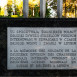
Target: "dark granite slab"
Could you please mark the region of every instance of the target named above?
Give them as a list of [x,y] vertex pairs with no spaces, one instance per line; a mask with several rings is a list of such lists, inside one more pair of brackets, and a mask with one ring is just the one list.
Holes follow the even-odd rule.
[[72,76],[77,76],[77,70],[66,70],[68,69],[64,70],[10,70],[12,71],[7,70],[7,27],[58,27],[56,28],[61,27],[77,27],[77,19],[39,19],[41,18],[37,19],[24,19],[26,18],[19,19],[15,19],[9,18],[11,19],[1,18],[0,21],[0,75],[1,77],[4,76],[10,76],[10,77],[14,76],[18,77],[16,76],[47,76],[54,77],[52,76],[56,77],[69,76],[69,77]]

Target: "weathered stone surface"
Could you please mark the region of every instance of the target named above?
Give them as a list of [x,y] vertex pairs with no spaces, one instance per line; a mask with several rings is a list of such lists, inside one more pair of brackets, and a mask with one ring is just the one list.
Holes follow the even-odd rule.
[[73,76],[77,76],[77,70],[33,70],[35,71],[31,70],[20,70],[22,71],[18,70],[10,70],[12,71],[7,70],[7,27],[19,27],[17,26],[22,27],[77,27],[77,19],[6,19],[2,18],[4,19],[0,19],[0,75],[1,77],[4,76],[11,76],[9,77],[16,76],[23,76],[21,77],[26,76],[44,76],[59,77],[65,76],[69,77]]

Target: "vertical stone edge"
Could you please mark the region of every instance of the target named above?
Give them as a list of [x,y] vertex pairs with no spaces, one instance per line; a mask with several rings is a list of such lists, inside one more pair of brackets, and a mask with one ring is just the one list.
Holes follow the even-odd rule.
[[62,18],[62,14],[63,6],[63,0],[57,0],[57,12],[58,18]]
[[40,18],[45,18],[46,10],[46,0],[40,0]]
[[28,18],[28,14],[29,8],[28,0],[23,0],[23,16],[24,18]]
[[8,64],[9,64],[8,61],[8,33],[9,27],[7,27],[7,69],[9,69]]

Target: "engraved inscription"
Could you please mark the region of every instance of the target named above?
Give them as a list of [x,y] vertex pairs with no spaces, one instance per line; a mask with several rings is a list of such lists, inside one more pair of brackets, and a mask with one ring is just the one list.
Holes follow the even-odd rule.
[[7,69],[77,69],[77,39],[76,41],[77,37],[77,30],[76,30],[77,28],[46,28],[42,27],[40,28],[17,27],[13,28],[15,27],[8,27],[7,30],[7,47],[8,45],[7,50],[8,48],[7,53],[7,58],[8,60],[7,65]]

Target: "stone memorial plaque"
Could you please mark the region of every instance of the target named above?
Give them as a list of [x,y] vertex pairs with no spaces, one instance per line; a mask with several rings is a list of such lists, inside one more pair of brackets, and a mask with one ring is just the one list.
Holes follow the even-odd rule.
[[55,69],[77,69],[77,40],[76,42],[77,38],[77,28],[55,28],[37,27],[39,28],[35,27],[8,27],[7,30],[7,69],[11,70],[14,69],[33,69],[31,70],[36,69],[52,69],[50,70]]

